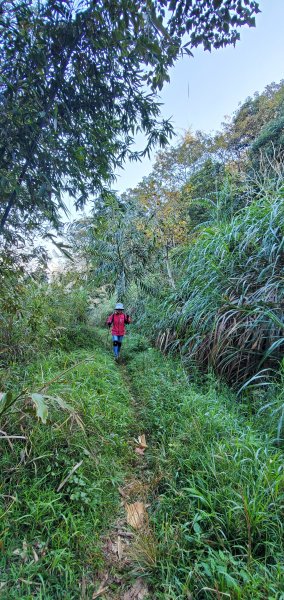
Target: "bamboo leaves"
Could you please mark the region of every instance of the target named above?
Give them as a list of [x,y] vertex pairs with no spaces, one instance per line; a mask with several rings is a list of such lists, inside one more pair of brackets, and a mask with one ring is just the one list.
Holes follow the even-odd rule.
[[43,395],[38,393],[32,393],[31,395],[31,399],[35,407],[36,412],[36,416],[41,420],[43,424],[46,424],[48,415],[48,408]]
[[[238,37],[238,28],[245,24],[253,25],[252,18],[258,11],[258,3],[252,0],[242,1],[231,0],[221,7],[211,6],[204,0],[197,5],[190,3],[152,0],[140,3],[135,0],[113,3],[103,0],[99,2],[61,3],[50,0],[33,3],[18,0],[12,3],[2,3],[0,28],[2,36],[1,53],[2,76],[0,122],[0,173],[2,181],[10,179],[2,194],[3,203],[0,218],[0,232],[11,245],[20,238],[24,243],[28,236],[50,224],[57,230],[60,226],[60,198],[64,192],[83,205],[89,195],[107,190],[114,176],[115,167],[122,164],[127,157],[136,160],[149,153],[155,144],[165,145],[173,132],[170,121],[159,120],[160,110],[159,99],[155,92],[169,79],[168,70],[178,58],[180,51],[191,54],[191,48],[203,44],[204,48],[218,47],[235,42]],[[140,152],[132,151],[133,135],[142,130],[146,134],[146,147]],[[190,40],[183,48],[183,36],[190,31]],[[43,194],[42,184],[47,181],[49,186]]]
[[74,417],[75,420],[81,428],[83,428],[81,420],[73,408],[59,396],[52,396],[36,392],[30,393],[26,390],[25,390],[16,396],[13,396],[12,392],[2,393],[0,395],[0,417],[6,414],[9,410],[16,402],[21,401],[22,405],[21,407],[23,411],[29,412],[29,405],[31,404],[35,411],[36,417],[44,424],[46,424],[49,416],[49,406],[58,407],[62,410],[67,412]]

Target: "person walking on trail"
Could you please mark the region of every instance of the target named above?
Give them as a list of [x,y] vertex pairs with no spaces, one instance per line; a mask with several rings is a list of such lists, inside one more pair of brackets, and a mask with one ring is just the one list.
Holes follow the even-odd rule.
[[109,328],[112,327],[111,334],[112,332],[113,348],[116,361],[119,357],[120,352],[123,338],[125,334],[125,325],[131,323],[131,319],[130,319],[129,315],[124,313],[124,305],[121,303],[117,303],[115,306],[115,312],[108,317],[106,322]]

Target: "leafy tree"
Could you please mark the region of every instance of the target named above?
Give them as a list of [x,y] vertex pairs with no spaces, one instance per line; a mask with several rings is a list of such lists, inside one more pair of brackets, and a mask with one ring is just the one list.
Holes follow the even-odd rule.
[[105,199],[101,198],[95,209],[92,217],[80,220],[72,224],[69,230],[69,235],[72,242],[75,256],[84,261],[87,278],[97,286],[108,285],[111,290],[117,292],[119,298],[124,298],[132,284],[146,286],[147,278],[159,268],[157,247],[153,238],[149,236],[146,224],[151,217],[146,218],[141,207],[129,199],[122,200],[111,194]]
[[245,24],[254,25],[254,14],[258,12],[258,3],[252,0],[205,0],[189,2],[170,0],[121,0],[115,3],[110,0],[86,0],[76,1],[40,0],[36,3],[19,0],[12,1],[2,1],[0,10],[2,79],[0,90],[0,197],[1,208],[0,233],[4,233],[6,243],[11,244],[20,239],[22,243],[36,231],[46,231],[47,226],[60,227],[60,210],[66,210],[63,193],[68,192],[74,199],[76,207],[82,207],[88,196],[103,190],[112,181],[115,165],[122,164],[126,156],[137,159],[139,155],[131,149],[134,133],[144,130],[147,139],[146,152],[156,143],[165,144],[173,130],[167,121],[159,122],[159,106],[156,92],[168,78],[167,71],[181,52],[192,53],[192,49],[201,44],[207,49],[216,48],[236,42],[239,36],[238,28]]
[[276,161],[283,165],[284,155],[284,103],[283,106],[283,114],[277,118],[270,121],[262,128],[258,137],[254,141],[251,146],[250,153],[250,158],[255,169],[259,170],[260,163],[264,160],[270,164],[270,176],[272,175]]
[[189,178],[200,169],[201,166],[208,157],[211,150],[211,137],[200,131],[193,133],[189,129],[179,141],[177,145],[159,152],[156,159],[153,169],[153,178],[162,182],[164,186],[171,190],[180,190],[184,184],[188,182]]
[[[253,97],[249,97],[240,107],[229,122],[224,125],[223,131],[216,136],[212,148],[222,157],[225,162],[232,161],[236,161],[240,170],[243,160],[247,161],[249,151],[252,147],[254,152],[268,143],[269,139],[278,145],[277,139],[281,134],[281,120],[284,114],[284,82],[282,81],[278,84],[273,83],[266,87],[262,94],[256,93]],[[259,143],[256,141],[260,135]]]

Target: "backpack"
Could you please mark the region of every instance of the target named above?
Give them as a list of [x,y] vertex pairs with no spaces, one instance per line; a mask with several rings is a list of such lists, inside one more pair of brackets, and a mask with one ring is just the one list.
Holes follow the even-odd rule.
[[[124,324],[129,324],[129,315],[124,313],[123,312],[124,316]],[[108,324],[109,326],[113,325],[114,315],[116,313],[112,313],[111,318],[111,319]]]

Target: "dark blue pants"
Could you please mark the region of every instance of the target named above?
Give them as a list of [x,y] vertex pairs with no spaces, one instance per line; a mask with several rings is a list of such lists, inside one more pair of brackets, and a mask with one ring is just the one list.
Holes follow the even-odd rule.
[[113,343],[113,349],[115,357],[118,357],[119,355],[122,342],[124,336],[112,335]]

